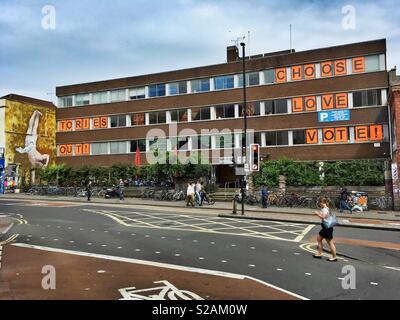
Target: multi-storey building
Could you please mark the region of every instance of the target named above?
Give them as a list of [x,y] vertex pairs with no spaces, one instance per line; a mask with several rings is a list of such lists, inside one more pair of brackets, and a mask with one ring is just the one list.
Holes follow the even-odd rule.
[[[185,153],[196,150],[211,151],[208,156],[213,165],[216,181],[234,180],[234,169],[232,163],[232,150],[240,150],[243,125],[243,89],[242,64],[236,47],[228,47],[226,63],[140,76],[58,87],[56,91],[59,101],[57,113],[57,144],[58,162],[74,166],[89,165],[110,165],[118,163],[133,163],[136,151],[141,153],[143,164],[155,145],[160,149]],[[261,155],[270,159],[286,157],[302,160],[384,159],[390,156],[387,97],[388,91],[388,75],[386,69],[386,40],[378,40],[299,52],[287,51],[246,57],[246,79],[248,106],[248,127],[254,130],[254,142],[261,144]]]

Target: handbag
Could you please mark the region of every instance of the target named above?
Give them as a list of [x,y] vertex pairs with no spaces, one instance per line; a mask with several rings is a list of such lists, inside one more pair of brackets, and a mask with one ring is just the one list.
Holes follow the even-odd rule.
[[327,218],[323,219],[322,224],[326,229],[332,228],[339,224],[338,220],[337,219],[335,214],[329,212],[329,216]]

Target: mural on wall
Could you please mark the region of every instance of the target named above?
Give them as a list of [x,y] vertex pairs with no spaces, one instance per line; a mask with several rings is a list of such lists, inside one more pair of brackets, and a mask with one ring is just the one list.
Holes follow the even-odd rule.
[[19,166],[21,170],[27,170],[37,167],[43,168],[54,163],[55,159],[56,144],[55,140],[56,130],[56,113],[55,109],[43,107],[28,103],[8,100],[6,103],[6,115],[5,119],[6,135],[6,152],[5,157],[8,165],[14,164]]
[[44,168],[48,166],[50,158],[49,154],[42,154],[37,150],[38,130],[40,118],[42,115],[41,111],[35,110],[32,115],[29,121],[29,125],[27,131],[25,139],[25,148],[20,147],[16,148],[16,151],[22,154],[27,154],[30,162],[33,167],[39,167]]

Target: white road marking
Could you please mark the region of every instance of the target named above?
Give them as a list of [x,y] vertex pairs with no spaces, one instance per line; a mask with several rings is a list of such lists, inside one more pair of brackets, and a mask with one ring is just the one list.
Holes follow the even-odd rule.
[[233,244],[230,246],[235,247],[236,247],[236,244]]
[[32,235],[28,235],[28,238],[32,238]]
[[296,256],[300,255],[300,253],[296,253],[298,252],[294,253],[294,255],[298,255]]
[[273,251],[272,249],[272,252],[277,253],[278,251],[274,249]]
[[299,236],[295,238],[294,242],[299,242],[305,237],[307,233],[313,229],[315,225],[310,225],[308,226],[303,230]]
[[93,244],[91,243],[87,243],[87,245],[91,246]]
[[[59,239],[53,239],[53,241],[59,241]],[[28,238],[28,240],[29,240],[29,239]]]
[[31,245],[20,243],[16,244],[12,244],[13,246],[33,249],[45,251],[69,254],[73,255],[89,257],[122,262],[138,264],[156,267],[165,268],[182,271],[193,272],[195,273],[212,275],[241,280],[247,279],[252,280],[264,285],[280,291],[293,296],[294,297],[304,300],[308,300],[308,298],[299,295],[284,289],[278,287],[261,280],[257,279],[253,277],[244,275],[236,274],[220,271],[198,268],[182,266],[150,261],[128,258],[89,253],[85,252],[81,252],[72,250],[67,250],[47,247]]
[[250,267],[255,267],[255,265],[251,264],[247,265]]
[[182,256],[179,254],[175,254],[176,257]]
[[106,273],[106,271],[104,270],[98,270],[97,273],[102,274],[102,273]]
[[83,228],[78,229],[81,231],[82,231],[85,229]]
[[177,241],[181,241],[181,239],[179,238],[177,238]]
[[108,233],[110,231],[106,230],[105,229],[104,233]]
[[42,238],[39,238],[43,240],[47,238],[45,237],[41,237]]
[[204,260],[206,258],[202,257],[197,258],[200,260]]
[[151,237],[149,235],[145,235],[146,239],[147,238]]
[[59,229],[62,227],[58,226],[56,227]]
[[162,252],[156,251],[155,254],[160,254]]
[[194,243],[197,243],[199,241],[197,240],[193,240]]
[[91,232],[95,232],[95,229],[92,229]]
[[108,247],[107,246],[106,244],[104,244],[100,246],[104,247]]
[[215,245],[215,242],[211,242],[212,245]]
[[306,274],[304,275],[311,276],[311,273],[304,273]]
[[224,260],[221,260],[222,263],[226,263],[228,261]]
[[379,283],[371,282],[369,283],[372,285],[377,286],[378,284]]
[[283,269],[278,268],[275,270],[279,271],[283,271]]
[[391,270],[400,271],[400,267],[394,267],[388,266],[384,266],[384,268],[391,269]]
[[73,229],[71,228],[73,227],[68,227],[69,230]]
[[255,250],[257,248],[253,247],[250,247],[251,250]]
[[140,252],[142,250],[140,249],[135,249],[136,252]]
[[76,242],[72,240],[70,241],[69,242],[69,243],[73,243]]
[[117,248],[117,249],[121,249],[124,248],[120,246],[118,247]]

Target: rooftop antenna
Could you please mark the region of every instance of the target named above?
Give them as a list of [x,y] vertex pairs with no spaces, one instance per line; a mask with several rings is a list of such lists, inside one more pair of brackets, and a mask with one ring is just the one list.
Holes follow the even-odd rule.
[[292,53],[293,52],[292,39],[292,24],[290,24],[290,52]]
[[250,45],[250,31],[248,31],[248,46],[247,44],[248,49],[247,47],[248,53],[249,58],[251,56]]

